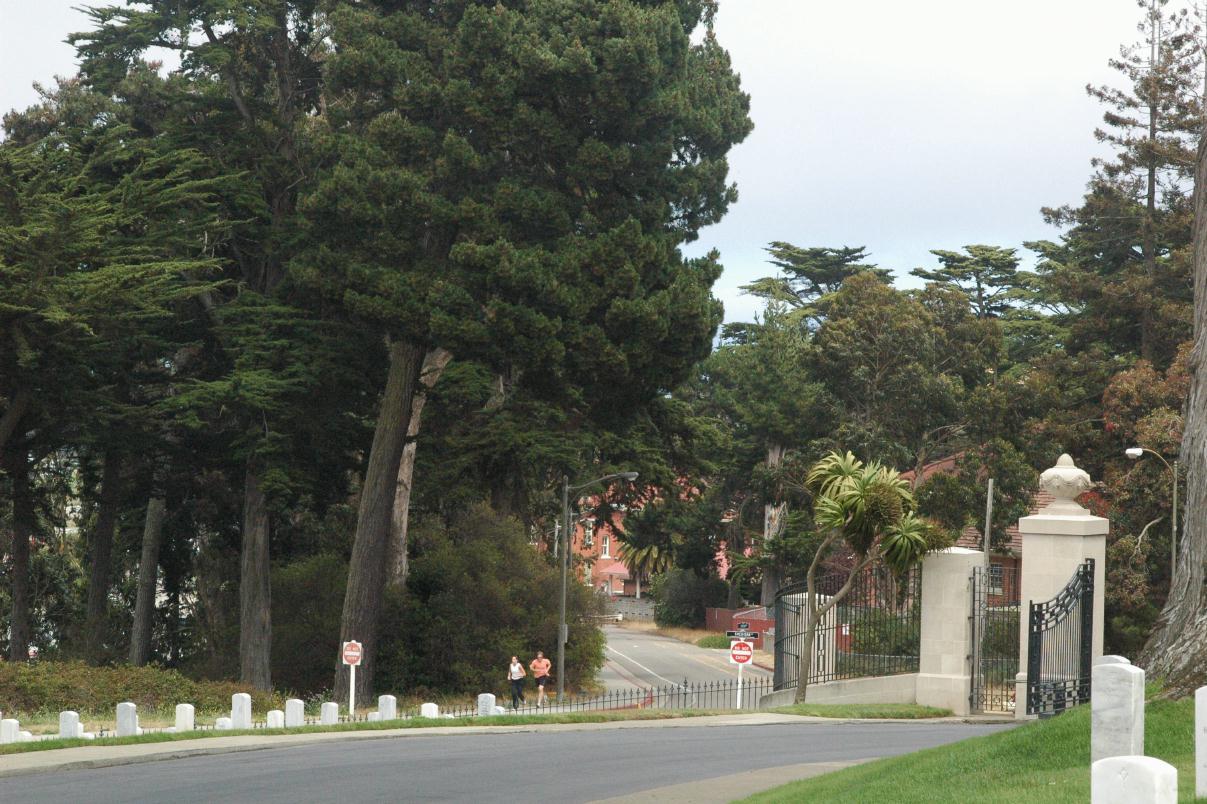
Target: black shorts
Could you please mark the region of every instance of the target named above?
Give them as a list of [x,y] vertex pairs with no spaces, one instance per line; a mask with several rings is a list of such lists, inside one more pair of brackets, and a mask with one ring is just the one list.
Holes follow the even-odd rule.
[[536,685],[539,687],[544,687],[551,683],[551,677],[547,676],[541,676],[536,678]]

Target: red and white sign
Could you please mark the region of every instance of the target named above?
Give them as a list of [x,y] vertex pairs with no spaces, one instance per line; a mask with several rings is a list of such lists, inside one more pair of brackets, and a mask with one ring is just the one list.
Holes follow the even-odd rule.
[[730,662],[734,664],[743,665],[751,662],[754,654],[754,647],[751,642],[742,640],[734,640],[731,644]]
[[343,642],[342,655],[343,665],[356,666],[360,664],[363,656],[363,649],[361,643],[355,641]]

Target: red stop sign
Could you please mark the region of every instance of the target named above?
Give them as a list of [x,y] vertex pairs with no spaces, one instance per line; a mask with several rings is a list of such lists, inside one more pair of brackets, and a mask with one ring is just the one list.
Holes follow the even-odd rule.
[[353,641],[343,643],[342,654],[342,660],[345,665],[355,666],[360,664],[363,654],[363,648],[360,642]]
[[731,659],[734,663],[741,664],[751,663],[754,651],[753,643],[741,640],[738,640],[731,643]]

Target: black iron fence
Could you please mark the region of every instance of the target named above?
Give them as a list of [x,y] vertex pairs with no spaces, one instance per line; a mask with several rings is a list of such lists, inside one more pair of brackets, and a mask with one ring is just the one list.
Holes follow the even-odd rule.
[[[818,619],[808,684],[851,678],[918,672],[920,633],[921,569],[917,567],[899,578],[884,568],[868,569],[855,577],[845,595]],[[775,656],[774,689],[796,688],[799,678],[801,658],[807,647],[809,614],[806,582],[797,582],[780,589],[775,600]],[[850,577],[847,573],[834,573],[818,578],[816,591],[818,605],[823,606],[840,593]]]
[[1027,713],[1048,717],[1090,700],[1093,626],[1094,559],[1087,559],[1076,571],[1064,589],[1049,601],[1031,604],[1029,609],[1027,687]]
[[[534,715],[597,711],[601,712],[641,709],[732,710],[756,711],[760,697],[773,691],[772,679],[761,675],[742,679],[740,704],[738,698],[738,684],[736,679],[700,682],[687,680],[659,687],[615,689],[600,693],[569,694],[559,703],[551,699],[541,707],[536,707],[536,690],[526,691],[526,701],[514,709],[509,706],[510,700],[501,696],[496,698],[496,705],[503,708],[505,714]],[[475,717],[480,714],[477,702],[460,702],[439,706],[439,719],[453,719]],[[336,724],[375,722],[377,718],[364,711],[353,715],[339,714]],[[419,706],[398,707],[397,720],[421,719]],[[307,715],[302,723],[306,726],[325,725],[318,716]],[[194,726],[196,731],[216,731],[216,723],[198,723]],[[252,729],[267,729],[266,719],[252,721]],[[101,728],[96,736],[102,737],[113,736],[112,731]],[[166,730],[147,728],[146,733]]]
[[1020,602],[1018,598],[1017,568],[993,564],[989,567],[974,567],[971,579],[972,682],[970,696],[970,707],[972,712],[1013,712],[1015,708],[1015,679],[1017,674],[1020,637]]

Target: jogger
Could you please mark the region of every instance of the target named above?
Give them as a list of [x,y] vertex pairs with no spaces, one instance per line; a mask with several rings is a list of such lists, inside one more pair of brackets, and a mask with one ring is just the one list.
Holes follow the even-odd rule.
[[524,695],[524,680],[526,672],[523,666],[519,661],[517,656],[512,655],[508,673],[508,677],[511,687],[512,709],[518,709],[519,703],[526,703]]

